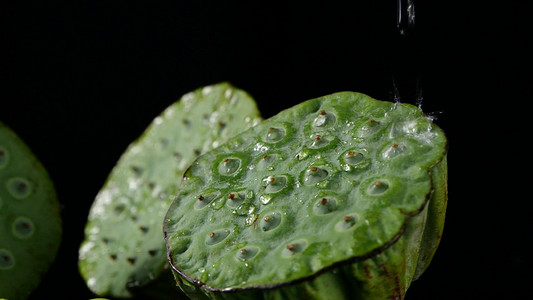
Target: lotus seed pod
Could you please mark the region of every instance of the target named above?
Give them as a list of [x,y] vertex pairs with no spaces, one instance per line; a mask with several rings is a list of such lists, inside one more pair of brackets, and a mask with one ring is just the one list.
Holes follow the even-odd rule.
[[60,244],[62,232],[60,210],[54,186],[47,172],[28,147],[17,135],[6,126],[0,123],[0,297],[5,297],[12,300],[28,298],[30,294],[39,284],[41,280],[55,259]]
[[[192,299],[360,299],[402,299],[412,280],[418,277],[428,265],[437,247],[442,232],[447,195],[446,161],[447,141],[443,131],[416,106],[376,100],[363,94],[351,92],[341,92],[304,102],[281,112],[195,160],[184,176],[179,193],[171,205],[164,220],[164,230],[169,260],[178,284]],[[239,166],[227,172],[219,167],[228,158],[239,161]],[[198,198],[208,198],[210,205],[198,205]],[[234,203],[236,191],[241,195],[239,204]]]
[[[260,119],[256,104],[248,94],[226,83],[220,83],[215,85],[203,87],[185,95],[181,99],[164,110],[161,115],[155,118],[139,139],[135,141],[128,147],[111,172],[106,182],[97,195],[91,208],[85,230],[85,239],[79,249],[79,269],[89,288],[98,296],[123,298],[134,297],[167,298],[176,299],[176,294],[182,294],[176,286],[166,258],[166,250],[161,225],[164,215],[177,191],[180,180],[185,170],[198,155],[225,142],[237,133],[258,123]],[[229,158],[220,164],[220,172],[230,174],[241,168],[238,161]],[[216,204],[210,194],[205,194],[203,202],[196,199],[199,207]]]

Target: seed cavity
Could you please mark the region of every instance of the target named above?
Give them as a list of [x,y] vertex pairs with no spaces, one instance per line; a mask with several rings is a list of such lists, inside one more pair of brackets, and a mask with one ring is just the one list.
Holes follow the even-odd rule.
[[130,169],[134,175],[134,176],[139,177],[142,175],[143,171],[143,169],[142,168],[138,166],[133,165],[129,167],[131,168]]
[[206,241],[205,241],[207,245],[213,245],[217,244],[221,242],[230,234],[230,230],[226,229],[219,229],[209,233],[206,238]]
[[316,201],[314,206],[313,207],[313,212],[318,215],[322,215],[330,213],[338,208],[337,207],[337,201],[332,197],[322,197]]
[[3,147],[0,146],[0,169],[4,168],[7,165],[9,157],[7,150]]
[[155,255],[160,251],[157,249],[152,249],[154,250],[149,250],[148,253],[151,257],[157,256]]
[[15,259],[13,255],[10,251],[6,249],[0,248],[0,270],[7,270],[12,268],[15,264]]
[[124,211],[126,207],[126,205],[124,204],[119,204],[115,205],[113,209],[113,213],[117,216],[121,215]]
[[286,187],[288,182],[287,176],[281,175],[279,176],[268,176],[267,178],[263,179],[263,185],[265,188],[265,192],[268,193],[275,193],[280,191]]
[[287,257],[291,257],[303,251],[307,246],[307,242],[304,240],[298,240],[287,244],[284,248],[282,252],[282,256]]
[[111,253],[110,255],[109,253],[110,260],[111,258],[114,262],[117,258],[117,254],[116,254]]
[[389,184],[388,181],[384,180],[379,180],[372,182],[367,189],[368,194],[375,195],[381,194],[385,193],[388,189],[389,188]]
[[20,217],[16,218],[12,225],[12,231],[15,236],[19,238],[24,239],[28,238],[32,236],[34,232],[34,227],[33,223],[29,218],[25,217]]
[[265,135],[264,140],[267,142],[272,143],[276,143],[280,141],[285,137],[286,133],[284,128],[276,127],[270,127]]
[[150,229],[146,226],[139,226],[139,230],[144,234],[146,234],[149,230]]
[[17,199],[22,199],[27,198],[32,192],[33,186],[34,185],[27,180],[27,179],[20,177],[14,177],[16,178],[12,178],[7,181],[7,189],[11,196],[12,196]]
[[337,231],[345,231],[349,229],[354,227],[358,220],[358,216],[355,214],[350,214],[350,215],[343,216],[341,220],[337,222],[336,227],[335,227]]
[[272,230],[276,228],[280,225],[281,221],[281,214],[277,212],[271,212],[262,217],[262,218],[260,222],[260,228],[264,231],[268,231]]
[[234,157],[228,157],[230,158],[225,158],[219,163],[218,168],[219,173],[222,175],[228,176],[233,175],[240,169],[241,165],[241,159]]
[[242,248],[238,249],[235,256],[237,260],[242,261],[246,261],[256,256],[259,252],[259,248],[255,246],[246,246]]
[[[177,237],[172,239],[172,243],[173,252],[174,250],[177,254],[181,254],[188,250],[189,247],[191,243],[191,238],[189,237],[183,236],[181,237]],[[149,250],[152,251],[158,251],[156,250]]]
[[324,167],[318,166],[312,166],[305,171],[304,174],[303,178],[304,184],[310,186],[310,185],[314,185],[324,180],[328,177],[328,172]]
[[208,190],[203,193],[197,196],[197,200],[193,206],[197,209],[201,209],[207,206],[217,198],[221,195],[219,191],[212,190]]

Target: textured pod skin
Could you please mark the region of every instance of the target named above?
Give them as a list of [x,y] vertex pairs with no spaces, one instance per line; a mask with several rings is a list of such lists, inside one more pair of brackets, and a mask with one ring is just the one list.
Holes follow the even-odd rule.
[[59,204],[53,184],[47,172],[28,147],[19,137],[4,124],[0,123],[0,296],[11,300],[26,299],[39,284],[42,277],[55,259],[61,240],[62,230]]
[[227,83],[222,83],[200,88],[185,95],[178,101],[167,108],[152,122],[139,139],[132,143],[120,158],[92,205],[85,231],[85,239],[79,249],[79,269],[89,288],[97,295],[118,298],[140,297],[166,299],[175,299],[182,294],[176,286],[168,264],[161,224],[166,211],[177,191],[179,180],[190,163],[200,154],[211,149],[224,142],[239,132],[256,124],[261,119],[255,103],[249,95]]
[[286,110],[237,136],[229,142],[199,157],[185,174],[179,194],[168,210],[164,225],[168,256],[178,283],[187,295],[194,299],[335,299],[402,299],[411,281],[422,273],[429,263],[440,238],[446,205],[446,159],[447,143],[444,133],[416,107],[412,105],[379,101],[359,93],[342,92],[307,101]]

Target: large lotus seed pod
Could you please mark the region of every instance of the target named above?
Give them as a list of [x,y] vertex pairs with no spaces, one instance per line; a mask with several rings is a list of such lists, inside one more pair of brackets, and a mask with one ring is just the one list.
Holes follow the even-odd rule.
[[125,298],[135,296],[145,296],[176,299],[176,293],[181,293],[176,286],[166,258],[166,250],[161,224],[165,214],[179,186],[179,181],[185,170],[198,155],[223,143],[236,134],[258,123],[260,119],[256,104],[248,94],[226,83],[203,87],[187,94],[163,111],[161,115],[155,118],[139,139],[132,143],[120,158],[92,205],[85,231],[85,239],[80,247],[79,256],[79,269],[89,288],[96,294],[102,296]]
[[28,147],[16,134],[0,122],[0,296],[11,300],[26,299],[39,284],[42,277],[55,259],[60,244],[62,232],[60,210],[54,186],[47,172]]
[[342,92],[307,101],[286,110],[237,136],[227,143],[199,157],[185,174],[178,195],[168,210],[164,223],[169,259],[179,285],[192,299],[359,299],[398,299],[403,297],[411,281],[424,271],[437,247],[442,230],[446,200],[446,159],[447,143],[445,135],[419,108],[412,105],[379,101],[359,93]]

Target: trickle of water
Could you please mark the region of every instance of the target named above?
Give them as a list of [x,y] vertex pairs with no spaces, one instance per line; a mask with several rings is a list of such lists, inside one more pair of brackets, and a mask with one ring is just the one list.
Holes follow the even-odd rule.
[[414,0],[397,0],[397,20],[396,24],[399,31],[402,36],[407,36],[409,32],[413,30],[415,23],[415,5]]

